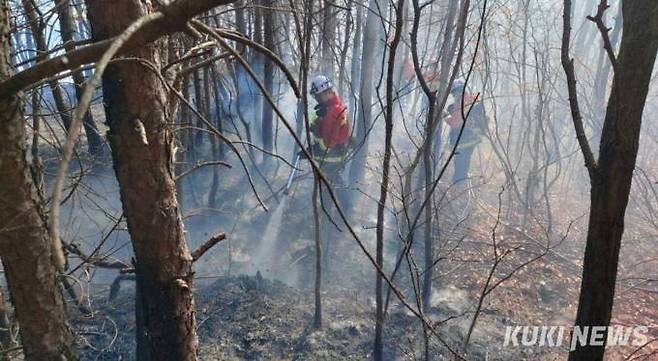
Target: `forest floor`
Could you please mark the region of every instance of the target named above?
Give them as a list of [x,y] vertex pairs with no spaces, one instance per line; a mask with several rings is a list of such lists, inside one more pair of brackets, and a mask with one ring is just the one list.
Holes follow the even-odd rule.
[[[304,202],[290,200],[289,211],[297,216],[284,216],[275,248],[281,261],[289,266],[285,272],[255,267],[250,257],[271,235],[263,234],[269,215],[257,214],[244,221],[251,225],[232,235],[239,240],[232,248],[233,275],[245,271],[251,275],[227,276],[225,267],[219,267],[217,257],[211,257],[198,265],[197,314],[201,360],[370,360],[374,334],[374,273],[371,266],[353,241],[342,235],[335,237],[336,247],[324,277],[322,300],[323,327],[317,330],[312,327],[314,308],[313,287],[314,261],[309,214],[303,214]],[[503,342],[507,326],[571,326],[575,314],[580,282],[579,247],[552,247],[545,255],[522,267],[527,262],[542,253],[541,232],[523,231],[516,227],[498,224],[496,234],[498,249],[511,251],[497,266],[489,285],[502,281],[484,300],[468,349],[467,360],[553,360],[565,358],[567,347],[504,347]],[[473,317],[474,310],[492,266],[492,230],[495,225],[495,211],[481,204],[473,206],[472,219],[444,234],[445,243],[436,251],[446,259],[438,264],[428,317],[435,323],[442,340],[430,337],[430,352],[436,360],[453,359],[442,341],[457,351],[461,349]],[[134,349],[134,289],[125,287],[118,298],[110,304],[98,299],[97,316],[92,320],[79,319],[74,323],[86,338],[85,360],[132,360]],[[385,352],[388,360],[421,360],[424,341],[421,322],[392,296],[385,331]],[[658,295],[639,289],[628,289],[617,298],[614,323],[626,325],[651,325],[657,318]],[[609,360],[621,360],[633,350],[619,347],[608,351]],[[407,276],[401,275],[397,281],[407,296],[412,295]],[[373,240],[366,236],[368,227],[358,227],[366,246],[372,249]],[[396,253],[388,243],[387,259]],[[638,355],[649,353],[655,349],[650,345]],[[637,253],[648,250],[633,248]],[[284,279],[285,283],[268,277]],[[658,337],[653,328],[651,336]]]
[[[280,282],[249,276],[241,276],[220,279],[197,293],[197,318],[200,341],[200,360],[371,360],[373,333],[372,300],[364,295],[347,291],[323,292],[323,327],[317,330],[312,327],[313,309],[312,293],[290,287]],[[93,321],[78,320],[74,322],[88,344],[84,351],[84,360],[133,360],[135,324],[132,297],[127,293],[99,311],[104,317],[95,317]],[[418,320],[399,306],[393,306],[389,314],[385,334],[386,355],[389,360],[412,360],[419,357],[418,351],[423,345]],[[487,321],[481,327],[493,332],[486,335],[481,330],[470,347],[469,360],[487,360],[535,359],[530,351],[521,352],[486,343],[501,337],[501,325]],[[460,306],[450,296],[439,301],[429,314],[431,319],[438,320],[457,312]],[[459,325],[447,325],[438,329],[447,343],[457,348],[463,333]],[[438,347],[436,339],[430,342],[431,351],[437,360],[448,360],[450,355],[444,348]]]
[[[217,231],[227,232],[228,239],[209,252],[195,265],[197,316],[201,360],[370,360],[374,334],[374,268],[346,231],[334,233],[329,242],[329,263],[324,262],[322,294],[323,327],[317,330],[312,327],[314,308],[313,288],[314,274],[313,219],[309,202],[310,186],[295,188],[282,207],[278,224],[272,225],[278,202],[269,199],[270,213],[261,212],[252,197],[247,197],[243,178],[236,177],[221,186],[221,209],[196,211],[206,203],[201,198],[207,188],[211,173],[200,171],[190,182],[184,196],[186,204],[185,221],[191,250]],[[435,257],[439,259],[433,279],[434,286],[427,315],[436,325],[442,340],[430,336],[429,350],[435,360],[453,359],[442,341],[455,350],[461,350],[488,275],[492,275],[489,286],[499,283],[485,298],[468,347],[467,360],[556,360],[565,358],[567,347],[503,347],[506,326],[571,326],[576,313],[586,226],[583,220],[583,206],[575,199],[553,199],[554,211],[561,219],[550,232],[530,220],[522,230],[518,225],[527,223],[512,212],[498,219],[497,198],[499,188],[485,184],[473,202],[468,219],[461,219],[450,203],[440,207],[436,222],[439,232]],[[82,339],[84,360],[133,360],[135,346],[134,287],[128,282],[114,301],[107,303],[107,277],[91,294],[95,315],[90,320],[71,310],[74,327]],[[638,260],[658,258],[658,252],[648,230],[629,226],[623,246],[613,325],[650,325],[650,344],[627,359],[632,360],[655,360],[658,312],[658,292],[627,281],[650,271]],[[388,360],[417,360],[423,358],[424,340],[421,322],[392,297],[385,328],[385,353]],[[367,249],[374,254],[374,214],[366,213],[370,206],[355,205],[355,229]],[[385,263],[394,265],[398,248],[395,220],[387,213]],[[408,269],[404,267],[396,281],[410,301],[414,304]],[[625,360],[635,348],[620,347],[607,350],[607,360]],[[109,194],[116,194],[115,186],[104,179],[93,185]],[[422,265],[422,244],[417,244],[412,253],[418,263]],[[493,243],[494,235],[499,256],[508,252],[500,262],[494,262]],[[131,255],[129,247],[117,246],[124,260]],[[286,174],[280,173],[273,183],[284,184]],[[130,244],[123,233],[116,244]],[[115,202],[112,212],[120,214],[120,204]],[[368,184],[377,186],[377,179],[365,179]],[[263,259],[276,258],[276,265]]]

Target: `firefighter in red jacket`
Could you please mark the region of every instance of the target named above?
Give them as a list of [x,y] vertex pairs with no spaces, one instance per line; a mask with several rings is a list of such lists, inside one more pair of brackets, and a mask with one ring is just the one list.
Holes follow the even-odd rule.
[[[313,79],[310,92],[317,102],[315,113],[311,115],[311,131],[314,136],[314,143],[312,149],[314,159],[320,165],[322,172],[327,178],[337,198],[338,203],[341,207],[347,205],[348,194],[342,172],[345,166],[350,140],[350,127],[348,119],[348,111],[343,101],[334,89],[330,80],[326,76],[320,75]],[[338,240],[341,238],[336,224],[340,224],[338,212],[327,190],[321,188],[322,205],[329,220],[321,222],[321,237],[324,241],[325,273],[328,268],[333,268],[329,260],[338,258]]]
[[320,165],[324,173],[328,176],[331,183],[337,187],[344,187],[342,173],[347,155],[350,139],[350,129],[347,109],[341,97],[336,93],[330,80],[326,76],[320,75],[313,79],[310,92],[317,102],[315,113],[311,118],[311,131],[316,139],[313,148],[313,154],[315,159]]

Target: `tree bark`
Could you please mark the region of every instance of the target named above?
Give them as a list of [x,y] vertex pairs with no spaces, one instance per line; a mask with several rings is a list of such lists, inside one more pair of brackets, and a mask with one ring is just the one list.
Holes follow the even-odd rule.
[[[115,171],[119,182],[121,199],[136,258],[137,298],[137,360],[196,360],[198,347],[193,292],[192,258],[186,244],[175,188],[173,130],[170,126],[173,122],[173,114],[168,114],[168,93],[158,77],[138,63],[123,62],[109,66],[103,78],[104,101],[109,128],[108,139],[111,147]],[[154,10],[139,0],[121,1],[87,0],[93,37],[97,42],[117,35],[136,19]],[[166,44],[162,39],[128,52],[127,56],[145,59],[159,68],[165,62],[161,58]]]
[[321,50],[321,57],[320,72],[331,79],[334,78],[334,70],[335,58],[334,54],[336,46],[336,30],[337,24],[335,11],[333,3],[326,0],[322,2],[323,9],[322,10],[322,21]]
[[356,88],[357,84],[360,84],[360,79],[361,69],[359,60],[361,56],[363,12],[363,5],[361,0],[355,2],[356,11],[355,28],[353,35],[353,38],[350,70],[349,103],[349,115],[355,118],[356,114],[357,106]]
[[[275,4],[274,0],[264,0],[262,5],[266,8],[262,10],[264,26],[264,45],[270,50],[275,51],[275,12],[273,8]],[[268,151],[272,151],[273,147],[274,119],[273,110],[270,104],[264,101],[262,104],[262,140],[263,148]],[[274,69],[273,62],[269,59],[264,59],[263,70],[264,84],[268,92],[275,97],[274,90]],[[268,166],[270,157],[264,156],[263,164]]]
[[[69,0],[54,0],[58,15],[61,32],[62,41],[64,42],[64,47],[67,52],[75,50],[76,32],[72,10],[72,6]],[[102,155],[103,140],[100,134],[90,111],[85,114],[83,125],[87,138],[88,146],[88,150],[91,155],[98,156]],[[76,93],[76,97],[79,101],[82,95],[82,91],[85,81],[85,77],[82,71],[79,70],[72,73],[72,77],[74,82]]]
[[[614,75],[612,91],[609,100],[600,144],[599,161],[594,166],[592,177],[590,217],[583,269],[583,275],[576,322],[576,326],[609,326],[614,298],[620,247],[624,229],[624,218],[629,196],[638,149],[642,117],[652,73],[658,50],[658,3],[654,0],[622,1],[622,12],[625,19],[621,45],[617,60],[619,65]],[[569,355],[569,361],[603,360],[605,346],[578,346]]]
[[[394,104],[394,80],[395,64],[397,49],[401,39],[401,35],[403,28],[403,20],[404,0],[398,0],[395,10],[395,31],[394,36],[389,46],[389,56],[387,65],[386,82],[386,101],[384,110],[385,132],[384,158],[382,165],[382,179],[380,187],[380,192],[377,210],[376,245],[376,262],[380,269],[384,269],[384,220],[390,179],[389,177],[392,152],[392,140],[394,121],[393,122]],[[384,321],[383,279],[382,274],[377,273],[375,290],[376,296],[375,329],[375,337],[373,353],[373,360],[378,361],[383,360],[383,341]]]
[[[26,360],[42,361],[61,360],[63,356],[70,360],[77,359],[73,346],[73,336],[70,330],[61,292],[57,282],[57,271],[51,255],[51,244],[42,215],[37,194],[26,159],[25,126],[23,119],[21,99],[19,94],[0,96],[0,221],[0,253],[17,319],[20,325],[20,332]],[[0,5],[0,81],[4,81],[11,76],[9,7],[7,1],[1,0]]]
[[[349,174],[351,187],[357,187],[362,182],[365,175],[366,163],[368,148],[367,134],[371,127],[373,106],[372,102],[374,86],[375,58],[376,54],[380,48],[377,44],[380,26],[380,13],[377,11],[383,7],[377,5],[381,0],[370,0],[367,11],[366,23],[363,36],[363,49],[370,49],[370,51],[363,51],[361,59],[361,74],[359,92],[359,99],[357,115],[357,121],[355,121],[357,149],[351,165]],[[348,198],[348,203],[345,208],[349,212],[351,212],[358,196],[354,195]]]
[[[36,49],[38,54],[35,62],[37,63],[42,61],[48,57],[47,53],[48,49],[47,41],[44,33],[45,29],[45,25],[42,18],[39,16],[36,5],[33,0],[23,0],[22,2],[30,27],[31,32],[36,44]],[[69,106],[65,100],[62,90],[57,80],[47,81],[50,89],[59,115],[66,130],[70,129],[71,117]]]
[[[0,347],[5,350],[15,345],[15,340],[12,334],[12,325],[9,316],[9,311],[7,307],[7,303],[2,289],[0,289],[0,328],[3,330],[0,330]],[[7,355],[3,356],[0,356],[0,360],[7,360]]]

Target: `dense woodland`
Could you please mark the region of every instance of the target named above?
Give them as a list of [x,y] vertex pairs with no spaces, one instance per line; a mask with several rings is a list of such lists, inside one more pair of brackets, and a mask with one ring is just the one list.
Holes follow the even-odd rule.
[[[654,65],[658,51],[658,2],[654,0],[160,0],[0,0],[0,254],[3,276],[0,286],[0,360],[487,360],[658,360],[658,162],[658,81]],[[601,343],[507,345],[509,326],[567,326],[567,340],[572,326],[603,327]],[[610,345],[615,326],[644,327],[640,342]]]

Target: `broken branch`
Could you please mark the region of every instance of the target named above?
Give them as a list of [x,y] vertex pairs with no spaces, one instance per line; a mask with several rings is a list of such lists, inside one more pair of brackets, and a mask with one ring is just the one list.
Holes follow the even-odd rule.
[[208,240],[193,252],[192,253],[193,262],[195,262],[199,259],[210,249],[220,242],[226,239],[226,233],[221,233],[214,236]]

